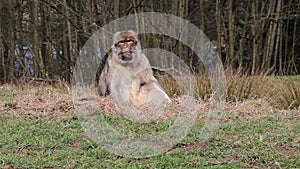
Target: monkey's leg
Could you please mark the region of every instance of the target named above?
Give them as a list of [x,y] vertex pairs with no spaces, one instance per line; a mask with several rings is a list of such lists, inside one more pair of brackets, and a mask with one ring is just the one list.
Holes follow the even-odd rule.
[[130,86],[129,91],[130,89],[129,93],[130,91],[130,97],[131,103],[135,105],[138,104],[139,104],[139,95],[141,84],[140,85],[140,80],[133,78],[133,79]]

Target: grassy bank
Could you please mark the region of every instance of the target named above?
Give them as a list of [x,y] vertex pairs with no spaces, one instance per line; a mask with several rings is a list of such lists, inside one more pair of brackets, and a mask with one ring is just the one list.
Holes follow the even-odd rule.
[[[97,144],[87,137],[82,128],[81,122],[75,113],[71,99],[67,89],[60,87],[58,88],[46,85],[24,86],[16,86],[6,85],[0,87],[0,164],[2,168],[299,168],[300,148],[300,112],[297,106],[277,107],[275,103],[282,103],[279,101],[269,102],[277,98],[280,92],[288,91],[284,97],[291,98],[295,97],[289,94],[299,92],[299,88],[283,87],[289,84],[298,85],[297,78],[290,81],[286,79],[265,77],[260,79],[256,77],[240,77],[233,83],[234,78],[228,80],[229,88],[228,98],[233,98],[226,104],[226,111],[221,120],[219,128],[207,142],[199,142],[199,133],[204,123],[205,115],[199,115],[196,123],[188,135],[179,143],[167,152],[158,156],[140,159],[132,159],[111,154],[105,151]],[[105,118],[109,124],[119,131],[136,137],[154,135],[166,130],[174,119],[161,119],[154,123],[146,124],[134,123],[119,115],[107,112]],[[260,96],[270,96],[270,100]],[[259,90],[257,85],[262,85]],[[267,90],[267,94],[261,93]],[[232,97],[239,94],[239,97]]]

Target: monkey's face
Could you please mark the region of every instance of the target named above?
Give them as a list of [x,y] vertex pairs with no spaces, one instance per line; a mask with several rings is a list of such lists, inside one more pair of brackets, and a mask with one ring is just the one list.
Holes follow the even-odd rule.
[[137,43],[134,39],[130,38],[124,38],[122,39],[115,44],[115,46],[117,49],[117,53],[119,57],[120,60],[124,62],[128,62],[132,61],[133,58],[132,55],[136,50],[135,47],[136,49],[136,43]]
[[117,58],[116,58],[121,64],[125,64],[134,62],[137,58],[135,58],[139,56],[139,52],[141,49],[141,47],[138,39],[138,35],[133,31],[129,30],[130,31],[125,31],[117,32],[114,36],[114,40],[113,51],[115,56],[117,56]]
[[117,55],[118,55],[120,61],[123,62],[129,62],[133,61],[134,57],[134,54],[137,50],[137,42],[134,38],[128,37],[130,38],[123,38],[118,41],[115,45]]

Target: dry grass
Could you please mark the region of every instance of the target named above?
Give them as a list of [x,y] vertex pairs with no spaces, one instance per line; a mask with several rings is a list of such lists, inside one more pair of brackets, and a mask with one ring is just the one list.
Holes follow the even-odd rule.
[[269,100],[273,105],[280,108],[281,107],[285,109],[296,109],[296,108],[300,109],[300,82],[292,81],[294,82],[289,82],[286,84],[282,83],[277,87],[273,91],[273,96],[276,96]]
[[[226,71],[227,95],[227,102],[243,102],[246,100],[261,99],[266,101],[272,106],[277,109],[299,109],[300,103],[300,78],[291,78],[293,79],[288,81],[289,77],[285,78],[284,77],[268,76],[264,74],[253,76],[246,75],[240,72],[234,73],[230,71]],[[207,101],[210,97],[211,93],[211,89],[209,77],[205,75],[196,74],[195,76],[197,83],[198,91],[198,95],[202,100]],[[165,76],[158,76],[158,80],[162,86],[170,96],[176,96],[180,95],[178,87],[175,80],[169,77],[164,75]]]
[[[271,109],[300,109],[300,78],[295,78],[291,80],[288,78],[260,75],[262,76],[248,76],[237,73],[226,72],[228,89],[227,98],[227,110],[233,112],[241,111],[248,112],[258,111],[259,108],[262,111],[270,112]],[[1,110],[17,110],[19,114],[21,112],[34,116],[44,117],[68,115],[73,106],[72,100],[69,88],[65,85],[55,86],[39,84],[23,85],[18,86],[12,85],[4,85],[0,87],[0,104]],[[168,76],[164,75],[157,77],[161,85],[169,95],[173,97],[173,101],[172,105],[169,105],[168,110],[177,110],[180,99],[176,96],[180,96],[180,91],[175,80]],[[203,100],[201,109],[204,110],[208,108],[207,104],[211,93],[209,77],[202,75],[196,75],[195,78],[197,82],[199,97]],[[98,102],[101,110],[107,114],[119,114],[114,105],[109,98],[98,98]]]
[[164,75],[157,75],[156,77],[159,82],[159,84],[160,84],[162,88],[164,88],[166,93],[170,96],[177,96],[181,94],[179,88],[179,87],[175,79],[170,76],[171,75],[166,74]]
[[30,117],[35,118],[45,117],[45,118],[49,117],[58,116],[67,116],[70,114],[70,110],[74,108],[71,99],[71,97],[67,89],[63,87],[55,87],[50,85],[38,84],[40,85],[34,84],[36,85],[24,85],[20,86],[10,85],[4,85],[0,87],[1,98],[0,104],[1,110],[9,110],[18,114],[25,114]]

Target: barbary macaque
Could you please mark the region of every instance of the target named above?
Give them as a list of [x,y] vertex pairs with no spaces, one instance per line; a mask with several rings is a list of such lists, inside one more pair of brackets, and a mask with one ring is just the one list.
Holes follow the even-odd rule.
[[132,80],[130,87],[130,100],[133,105],[137,105],[137,106],[141,105],[145,103],[149,103],[157,105],[158,104],[162,104],[165,102],[170,103],[171,101],[167,94],[166,94],[158,83],[156,79],[151,81],[146,82],[148,83],[142,83],[144,82],[143,77],[152,76],[152,70],[145,69],[133,77]]
[[113,39],[112,53],[108,57],[105,65],[100,77],[98,85],[98,92],[100,96],[106,96],[110,94],[119,102],[126,103],[130,103],[134,105],[140,105],[146,103],[159,103],[172,102],[168,96],[163,90],[158,83],[153,74],[150,63],[146,57],[142,52],[141,45],[137,34],[133,31],[129,30],[115,33]]

